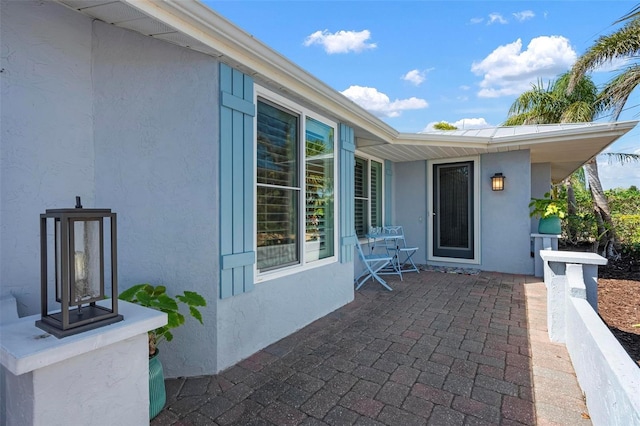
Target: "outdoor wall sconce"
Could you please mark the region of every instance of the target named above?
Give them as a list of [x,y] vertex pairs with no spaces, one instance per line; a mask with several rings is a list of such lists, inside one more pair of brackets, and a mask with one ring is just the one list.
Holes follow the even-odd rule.
[[496,173],[491,177],[492,189],[494,191],[502,191],[504,190],[504,186],[505,176],[504,177],[502,173]]
[[[118,314],[117,305],[118,298],[117,287],[116,214],[109,209],[82,209],[80,197],[76,197],[76,207],[68,209],[49,209],[40,216],[41,250],[41,319],[36,321],[36,326],[59,338],[79,333],[121,321],[124,317]],[[53,222],[54,228],[53,237],[47,234],[47,222]],[[105,265],[107,269],[107,281],[110,282],[109,291],[105,291]],[[52,272],[55,278],[48,279],[48,272]],[[49,289],[50,282],[55,285],[55,289]],[[53,256],[48,256],[48,251],[53,252]],[[53,292],[57,303],[53,303]],[[50,301],[54,308],[50,309]],[[105,227],[107,235],[105,239]]]

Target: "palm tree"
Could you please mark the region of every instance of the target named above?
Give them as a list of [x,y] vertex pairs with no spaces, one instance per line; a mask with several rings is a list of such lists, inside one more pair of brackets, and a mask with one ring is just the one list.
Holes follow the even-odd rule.
[[517,125],[590,122],[594,120],[601,112],[601,104],[597,102],[598,96],[598,91],[596,86],[589,77],[585,76],[577,83],[571,94],[566,94],[570,76],[569,73],[564,73],[555,81],[549,82],[547,87],[540,81],[529,90],[520,95],[514,102],[509,111],[507,120],[502,124],[509,126]]
[[[640,82],[640,19],[640,5],[638,5],[615,23],[627,22],[621,28],[609,35],[601,36],[592,47],[587,50],[577,61],[572,68],[566,94],[570,96],[582,82],[587,72],[591,71],[608,62],[618,59],[626,60],[625,65],[614,78],[605,84],[598,97],[597,103],[602,111],[611,109],[613,121],[619,117],[630,95]],[[585,167],[597,217],[612,230],[612,226],[608,204],[600,183],[596,162],[593,158]],[[638,157],[628,154],[612,154],[625,162],[631,160],[638,160]],[[615,243],[615,234],[611,233],[610,238]]]
[[640,5],[638,5],[615,23],[627,22],[621,28],[609,35],[602,36],[577,60],[571,71],[571,76],[568,87],[568,93],[572,92],[586,74],[606,63],[621,59],[627,64],[605,85],[600,94],[599,99],[605,109],[613,111],[613,120],[617,119],[622,111],[632,91],[640,84]]
[[[571,73],[564,73],[556,81],[550,82],[546,87],[540,82],[529,91],[523,93],[513,103],[509,111],[509,116],[503,125],[542,124],[588,122],[594,121],[603,110],[606,105],[599,101],[597,87],[589,77],[583,75],[581,79],[575,83],[572,92],[568,91]],[[605,245],[607,241],[616,242],[617,240],[609,208],[599,178],[595,157],[584,165],[598,223],[598,233],[601,237],[601,243]],[[572,197],[573,191],[571,179],[566,179],[563,183],[567,189],[568,196]],[[575,204],[575,198],[569,198],[568,202],[570,211]],[[568,233],[574,234],[571,228]]]

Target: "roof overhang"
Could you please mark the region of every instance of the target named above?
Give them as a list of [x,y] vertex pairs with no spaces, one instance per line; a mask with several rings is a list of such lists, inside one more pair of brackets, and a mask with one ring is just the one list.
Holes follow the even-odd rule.
[[209,55],[253,77],[259,83],[284,94],[354,128],[357,146],[360,151],[394,161],[406,161],[451,158],[495,152],[530,149],[532,163],[551,163],[553,181],[560,181],[634,127],[638,121],[625,122],[503,127],[488,129],[448,131],[419,134],[400,133],[390,126],[235,25],[197,0],[56,0],[61,4],[101,21]]
[[639,121],[623,121],[621,122],[602,122],[500,127],[470,130],[442,131],[418,134],[399,133],[399,137],[389,143],[378,144],[371,141],[364,141],[358,146],[358,150],[367,154],[397,162],[461,157],[518,150],[530,150],[531,163],[551,163],[552,181],[559,182],[636,126]]

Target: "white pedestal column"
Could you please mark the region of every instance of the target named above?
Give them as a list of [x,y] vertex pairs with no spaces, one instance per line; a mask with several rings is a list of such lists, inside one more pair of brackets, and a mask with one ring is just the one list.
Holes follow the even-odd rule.
[[119,301],[119,311],[124,317],[123,321],[58,340],[34,326],[39,315],[27,317],[0,327],[3,398],[2,404],[3,423],[10,425],[73,425],[77,424],[108,425],[140,425],[149,423],[148,347],[147,332],[167,323],[166,314],[125,302]]
[[561,235],[551,234],[539,234],[535,233],[530,235],[533,240],[534,260],[534,276],[538,277],[542,277],[544,273],[544,263],[540,255],[540,250],[558,250],[558,240]]

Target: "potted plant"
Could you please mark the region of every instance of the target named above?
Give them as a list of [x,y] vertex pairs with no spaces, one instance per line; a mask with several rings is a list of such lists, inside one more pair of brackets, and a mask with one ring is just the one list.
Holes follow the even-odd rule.
[[186,319],[179,309],[180,303],[188,306],[189,314],[203,325],[202,315],[197,308],[207,306],[204,298],[196,292],[186,291],[173,297],[169,296],[166,292],[166,287],[161,285],[155,286],[145,283],[132,286],[120,294],[119,299],[146,307],[158,310],[166,313],[168,317],[168,323],[164,326],[148,332],[149,348],[149,383],[150,405],[150,419],[154,418],[162,409],[166,402],[166,393],[162,365],[158,357],[159,351],[156,346],[164,340],[169,341],[173,339],[172,330],[184,324]]
[[532,198],[529,207],[531,209],[530,216],[539,218],[538,232],[541,234],[561,234],[561,220],[566,217],[566,211],[563,205],[559,200],[552,198],[549,192],[544,194],[544,198]]

